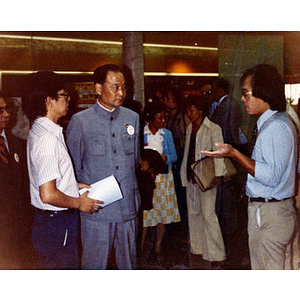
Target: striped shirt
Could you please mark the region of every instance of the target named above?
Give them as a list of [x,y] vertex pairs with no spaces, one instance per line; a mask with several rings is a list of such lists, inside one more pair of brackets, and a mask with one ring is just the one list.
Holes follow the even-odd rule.
[[55,211],[68,209],[42,203],[39,193],[39,187],[45,183],[56,180],[56,188],[66,195],[74,197],[78,197],[78,185],[76,181],[72,164],[64,139],[61,127],[45,117],[38,117],[33,124],[28,137],[27,146],[27,158],[30,183],[31,204],[37,208],[45,210],[53,210]]

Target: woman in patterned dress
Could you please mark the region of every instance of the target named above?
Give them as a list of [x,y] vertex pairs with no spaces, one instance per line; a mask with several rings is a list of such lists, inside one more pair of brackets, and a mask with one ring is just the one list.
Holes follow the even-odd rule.
[[[155,183],[156,187],[153,196],[153,208],[150,210],[145,210],[143,213],[143,231],[141,245],[142,251],[149,227],[156,226],[156,232],[155,251],[158,262],[163,259],[161,252],[161,246],[165,232],[166,224],[169,224],[173,222],[179,222],[180,218],[174,184],[174,181],[172,171],[172,163],[176,162],[177,156],[171,131],[164,128],[166,117],[165,105],[156,102],[152,102],[147,104],[144,110],[145,119],[148,123],[144,128],[144,149],[153,149],[162,155],[163,160],[168,164],[168,173],[164,174],[158,174],[155,179]],[[146,161],[142,161],[142,166],[146,165]]]

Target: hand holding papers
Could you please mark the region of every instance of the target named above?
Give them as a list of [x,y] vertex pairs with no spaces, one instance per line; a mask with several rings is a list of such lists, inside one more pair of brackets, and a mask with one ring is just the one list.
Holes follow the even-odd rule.
[[116,180],[116,178],[112,175],[108,177],[93,184],[91,184],[91,188],[84,188],[80,190],[79,189],[80,196],[81,195],[87,191],[89,192],[88,197],[91,198],[99,200],[104,201],[104,204],[101,204],[101,207],[104,207],[116,201],[121,199],[123,197],[119,185]]

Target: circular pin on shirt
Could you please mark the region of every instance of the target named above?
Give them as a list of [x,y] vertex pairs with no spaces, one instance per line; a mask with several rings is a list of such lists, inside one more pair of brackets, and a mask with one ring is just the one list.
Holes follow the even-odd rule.
[[17,163],[19,162],[19,157],[17,153],[14,153],[14,158]]
[[130,125],[127,125],[127,132],[129,135],[133,135],[134,133],[134,127]]

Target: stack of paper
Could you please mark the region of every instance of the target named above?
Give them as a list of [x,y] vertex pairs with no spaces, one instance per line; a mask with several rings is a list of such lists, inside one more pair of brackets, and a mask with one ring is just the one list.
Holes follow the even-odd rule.
[[104,207],[114,202],[123,198],[119,185],[116,179],[113,175],[110,176],[93,184],[91,184],[91,188],[84,188],[80,190],[79,189],[80,196],[81,195],[87,191],[89,191],[88,197],[94,199],[104,201],[104,204],[98,204],[102,207]]

